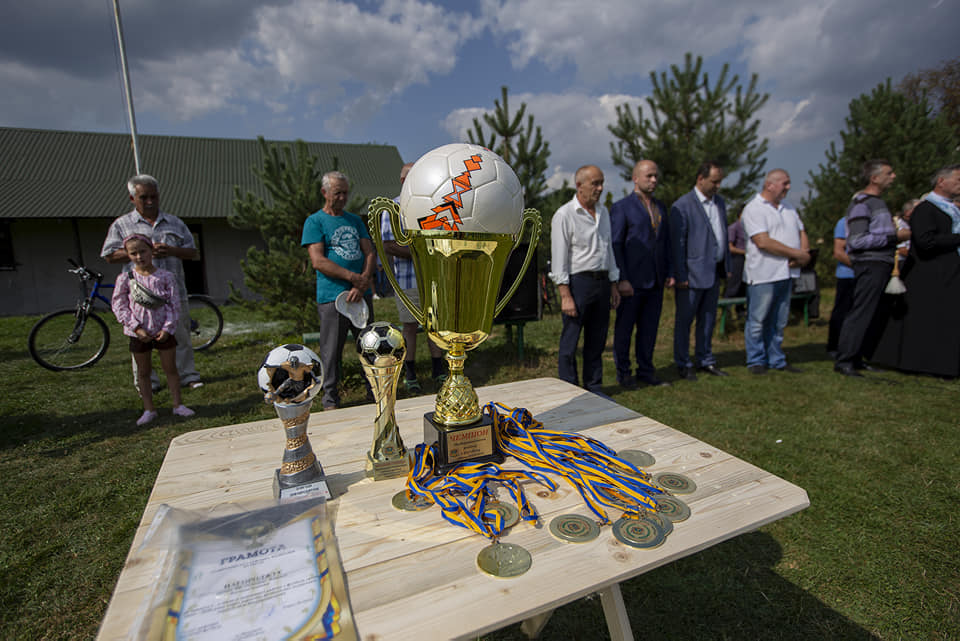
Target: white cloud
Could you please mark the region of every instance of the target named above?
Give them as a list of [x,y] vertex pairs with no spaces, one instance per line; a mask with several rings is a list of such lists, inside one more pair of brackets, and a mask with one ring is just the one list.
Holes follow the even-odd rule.
[[255,38],[258,50],[257,56],[293,87],[309,87],[309,103],[315,106],[335,106],[335,113],[325,121],[329,129],[339,134],[353,121],[363,121],[377,112],[393,98],[411,86],[426,84],[432,76],[450,73],[456,63],[459,47],[481,29],[481,23],[468,15],[450,12],[440,6],[415,0],[386,0],[376,11],[368,12],[354,4],[333,0],[296,0],[290,5],[264,8],[258,14]]
[[[545,139],[549,142],[551,172],[547,183],[551,189],[560,187],[565,179],[573,185],[573,175],[577,168],[586,164],[595,164],[604,171],[608,190],[612,190],[615,197],[619,197],[627,184],[619,175],[619,170],[612,165],[609,145],[614,139],[607,126],[616,121],[616,107],[625,104],[634,109],[643,102],[641,97],[619,94],[590,95],[583,93],[549,93],[533,94],[527,93],[510,96],[512,104],[527,103],[527,114],[534,115],[536,125],[541,127]],[[452,111],[443,122],[443,127],[454,139],[465,140],[467,130],[471,128],[473,119],[491,110],[478,107],[469,107]]]
[[[110,129],[121,131],[126,130],[122,87],[118,78],[112,85],[101,80],[80,77],[55,69],[36,69],[18,62],[0,62],[0,86],[4,87],[0,95],[0,125],[20,127],[53,127],[59,129],[101,130]],[[110,96],[111,100],[105,100],[104,95]]]

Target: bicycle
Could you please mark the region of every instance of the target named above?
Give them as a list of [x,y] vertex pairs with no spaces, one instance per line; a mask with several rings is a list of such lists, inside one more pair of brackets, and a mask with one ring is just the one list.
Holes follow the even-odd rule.
[[[74,370],[92,366],[104,356],[109,346],[110,335],[107,323],[95,312],[95,303],[99,301],[110,307],[111,301],[100,292],[105,289],[112,289],[115,285],[102,283],[103,274],[79,265],[72,259],[67,260],[74,268],[66,270],[77,276],[82,283],[93,282],[92,290],[83,298],[79,299],[75,308],[56,311],[42,317],[31,329],[28,338],[28,348],[31,356],[40,366],[53,371]],[[217,342],[222,333],[223,325],[223,314],[208,296],[192,294],[188,296],[190,308],[191,328],[190,332],[194,350],[199,351],[207,349]]]

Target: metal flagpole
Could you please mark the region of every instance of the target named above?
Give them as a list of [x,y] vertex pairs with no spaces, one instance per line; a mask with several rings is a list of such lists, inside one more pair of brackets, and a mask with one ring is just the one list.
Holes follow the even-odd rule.
[[125,45],[122,28],[120,11],[119,0],[113,0],[118,41],[126,98],[129,119],[131,131],[132,146],[135,164],[136,174],[141,174],[140,156],[137,141],[137,133],[130,79],[127,65]]

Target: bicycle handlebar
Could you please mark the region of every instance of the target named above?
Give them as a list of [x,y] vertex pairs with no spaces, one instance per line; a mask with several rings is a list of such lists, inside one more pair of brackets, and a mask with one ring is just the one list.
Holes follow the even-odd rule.
[[103,277],[102,273],[94,271],[92,271],[81,265],[71,258],[67,258],[68,263],[74,266],[74,269],[68,269],[68,272],[75,274],[83,281],[94,279],[94,280],[101,281]]

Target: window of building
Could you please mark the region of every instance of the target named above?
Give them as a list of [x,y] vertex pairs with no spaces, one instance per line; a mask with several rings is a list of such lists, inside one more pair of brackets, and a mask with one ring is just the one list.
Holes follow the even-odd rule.
[[4,219],[0,219],[0,270],[11,271],[16,269],[16,263],[14,258],[12,234],[10,220]]

